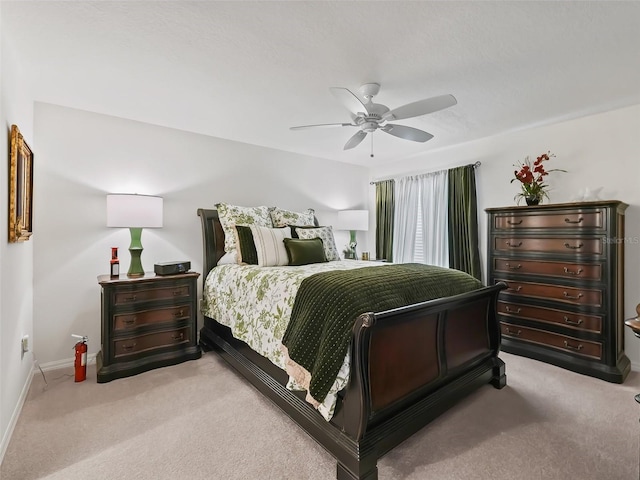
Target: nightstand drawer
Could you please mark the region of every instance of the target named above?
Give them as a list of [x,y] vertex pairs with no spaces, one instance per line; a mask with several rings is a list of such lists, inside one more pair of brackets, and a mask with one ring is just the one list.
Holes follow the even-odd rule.
[[599,335],[602,331],[602,316],[580,314],[566,311],[543,307],[526,305],[517,303],[498,301],[497,306],[497,312],[503,316],[506,316],[558,325],[576,330],[593,332]]
[[130,291],[116,291],[114,294],[114,305],[119,306],[151,301],[172,299],[189,298],[190,294],[190,289],[188,284],[165,287],[144,289],[137,289]]
[[595,342],[579,339],[572,337],[517,325],[501,323],[501,331],[503,336],[517,339],[520,341],[538,344],[561,350],[576,355],[593,358],[599,360],[602,358],[602,344]]
[[494,225],[496,229],[523,229],[527,228],[564,229],[595,228],[599,229],[604,228],[605,223],[605,213],[602,209],[590,210],[592,211],[582,212],[576,211],[564,213],[558,213],[540,214],[534,215],[526,214],[496,215],[494,221]]
[[189,305],[181,306],[168,308],[148,310],[127,314],[114,315],[113,321],[114,331],[127,330],[146,325],[159,323],[172,322],[183,320],[188,320],[191,316],[191,310]]
[[156,349],[187,343],[190,341],[190,327],[186,327],[179,329],[147,334],[120,340],[114,341],[114,352],[116,358],[128,355],[131,355]]
[[577,254],[593,254],[602,255],[604,240],[598,237],[566,238],[546,238],[524,237],[508,237],[496,236],[494,240],[494,250],[504,252],[535,252]]
[[575,263],[518,259],[494,258],[494,270],[497,272],[506,272],[525,275],[540,275],[563,278],[583,279],[594,280],[601,280],[602,276],[602,264],[598,263]]
[[595,289],[589,289],[559,285],[536,283],[522,282],[500,279],[495,279],[496,283],[501,281],[506,283],[508,288],[499,295],[507,294],[552,300],[577,305],[587,305],[593,307],[601,307],[603,300],[603,294],[601,290]]

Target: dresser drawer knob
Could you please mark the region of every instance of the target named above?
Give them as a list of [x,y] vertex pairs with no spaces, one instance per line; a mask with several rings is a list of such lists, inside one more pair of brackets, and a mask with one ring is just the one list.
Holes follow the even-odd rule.
[[134,349],[136,347],[136,343],[134,341],[134,343],[127,345],[122,345],[122,350],[128,351]]
[[580,293],[576,296],[569,295],[566,291],[564,293],[563,291],[563,296],[568,299],[575,300],[577,300],[583,297],[583,295],[584,294]]
[[570,349],[575,351],[579,351],[583,349],[585,347],[581,344],[579,344],[576,346],[569,344],[565,339],[564,344],[565,348]]
[[512,242],[508,240],[507,242],[506,240],[506,245],[513,248],[517,248],[521,246],[522,244],[522,242],[514,243],[510,243]]
[[581,274],[583,270],[582,268],[578,268],[575,272],[570,270],[566,267],[564,267],[564,271],[566,274],[575,275],[579,275]]
[[566,324],[578,326],[582,324],[583,322],[583,320],[582,319],[578,319],[577,321],[570,320],[567,316],[564,316],[564,321]]
[[126,325],[131,325],[136,323],[136,316],[128,318],[122,321]]
[[507,268],[511,269],[512,270],[519,270],[522,266],[521,264],[515,265],[517,266],[512,266],[507,262],[506,264]]
[[511,313],[519,314],[521,312],[521,308],[518,307],[517,309],[513,310],[508,306],[506,306],[506,312]]
[[183,334],[182,332],[178,334],[174,334],[172,337],[172,339],[176,341],[180,341],[183,340],[184,336],[184,332]]
[[521,219],[517,221],[506,220],[509,225],[519,225],[524,221]]
[[124,301],[135,301],[137,297],[135,296],[137,295],[130,295],[132,296],[126,297],[125,296]]
[[182,289],[177,289],[173,291],[173,296],[181,296],[182,294]]
[[184,316],[184,312],[183,309],[178,310],[180,311],[174,312],[174,317],[179,318]]
[[522,288],[522,286],[520,285],[516,288],[507,288],[507,291],[512,292],[520,292]]
[[584,220],[583,217],[580,217],[576,220],[572,220],[568,218],[565,218],[564,221],[569,224],[579,224]]
[[520,336],[521,332],[521,330],[514,331],[512,330],[508,327],[506,327],[505,330],[507,334],[515,336]]
[[570,249],[579,249],[583,247],[585,245],[582,243],[580,243],[576,246],[571,245],[568,243],[566,243],[564,244],[565,248]]

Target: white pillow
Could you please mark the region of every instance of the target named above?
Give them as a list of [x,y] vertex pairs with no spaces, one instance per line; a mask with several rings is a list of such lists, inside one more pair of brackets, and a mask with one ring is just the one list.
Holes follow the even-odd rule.
[[258,258],[258,266],[281,266],[288,265],[288,257],[284,242],[284,238],[291,238],[289,227],[279,228],[270,228],[253,225],[249,225],[252,232]]
[[232,251],[234,252],[230,252],[226,253],[218,260],[217,265],[233,264],[237,264],[238,263],[237,258],[236,251]]
[[336,246],[332,228],[331,226],[322,226],[324,227],[310,228],[295,228],[297,234],[300,239],[307,239],[320,238],[322,239],[327,261],[333,261],[340,260],[340,256]]

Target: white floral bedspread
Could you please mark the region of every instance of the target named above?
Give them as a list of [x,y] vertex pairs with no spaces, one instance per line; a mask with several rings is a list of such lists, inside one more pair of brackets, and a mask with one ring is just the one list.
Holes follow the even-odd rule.
[[[252,265],[220,265],[211,270],[204,283],[202,313],[229,327],[235,337],[243,341],[256,351],[284,370],[285,366],[285,356],[281,350],[281,341],[288,325],[297,291],[303,279],[313,274],[333,270],[340,270],[383,265],[377,262],[357,261],[348,260],[313,264],[301,266],[263,267]],[[337,377],[325,400],[318,406],[318,410],[326,420],[330,420],[334,412],[338,392],[347,385],[350,360],[348,352]],[[299,389],[291,379],[286,388]]]

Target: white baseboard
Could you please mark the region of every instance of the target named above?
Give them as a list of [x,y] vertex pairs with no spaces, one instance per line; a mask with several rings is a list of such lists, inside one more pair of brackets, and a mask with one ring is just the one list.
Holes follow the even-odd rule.
[[20,394],[18,401],[11,416],[9,423],[0,444],[0,465],[2,462],[11,438],[21,412],[31,385],[33,377],[33,372],[36,370],[34,361],[31,370],[31,374],[27,376],[27,379]]
[[[70,358],[46,363],[39,365],[43,372],[44,371],[56,370],[69,367],[73,367],[74,365],[75,357]],[[94,362],[97,354],[93,353],[87,355],[87,366],[93,362]],[[38,372],[37,367],[33,373]]]

